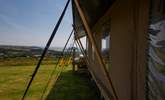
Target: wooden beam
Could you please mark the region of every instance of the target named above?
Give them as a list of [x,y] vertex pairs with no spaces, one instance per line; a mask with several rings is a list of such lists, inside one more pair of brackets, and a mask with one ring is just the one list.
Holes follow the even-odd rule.
[[94,38],[92,34],[92,32],[87,21],[85,16],[79,4],[78,0],[74,0],[74,2],[77,8],[79,13],[85,29],[87,33],[89,40],[93,46],[96,54],[96,56],[98,59],[98,61],[101,66],[100,68],[103,70],[103,74],[108,78],[109,86],[110,84],[113,92],[113,95],[115,100],[118,100],[118,96],[117,95],[111,79],[106,69],[105,65],[103,61],[100,53],[99,52],[98,48],[96,46],[96,42],[95,44]]
[[74,74],[75,72],[75,65],[76,67],[75,58],[75,48],[73,48],[73,52],[72,57],[73,58],[72,61],[72,70]]

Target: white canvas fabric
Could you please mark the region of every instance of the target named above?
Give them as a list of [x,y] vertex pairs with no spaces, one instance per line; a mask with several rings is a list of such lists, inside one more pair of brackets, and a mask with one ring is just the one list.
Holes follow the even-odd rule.
[[165,100],[165,20],[163,19],[155,23],[150,24],[149,27],[149,40],[150,38],[149,45],[149,54],[148,67],[149,71],[148,76],[148,86],[149,90],[148,94],[149,100]]

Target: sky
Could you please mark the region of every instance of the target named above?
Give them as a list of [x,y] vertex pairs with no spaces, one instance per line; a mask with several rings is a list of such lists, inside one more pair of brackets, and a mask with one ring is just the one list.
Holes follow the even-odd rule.
[[[0,0],[0,45],[16,45],[37,46],[45,46],[51,34],[60,15],[61,14],[67,0]],[[51,46],[56,47],[63,47],[72,29],[72,17],[71,4],[70,2],[69,9],[67,9],[66,14],[59,28]]]

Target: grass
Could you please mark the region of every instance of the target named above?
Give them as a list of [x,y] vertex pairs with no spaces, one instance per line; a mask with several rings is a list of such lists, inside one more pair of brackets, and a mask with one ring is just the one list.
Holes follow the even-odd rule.
[[[0,66],[4,66],[2,67],[7,66],[19,66],[32,65],[36,65],[39,59],[40,58],[31,58],[33,57],[27,58],[22,57],[18,57],[16,58],[0,58]],[[54,58],[52,58],[48,57],[44,59],[42,63],[44,65],[46,65],[55,64],[57,60]]]
[[[71,66],[66,68],[65,68],[64,72],[63,70],[55,85],[55,78],[57,73],[60,69],[60,67],[59,66],[55,73],[51,82],[51,84],[48,89],[46,96],[45,94],[45,99],[48,100],[78,100],[76,99],[83,100],[90,100],[92,99],[97,100],[97,94],[95,90],[92,86],[89,80],[83,77],[77,75],[73,75],[71,71]],[[30,79],[35,67],[35,65],[11,65],[9,64],[5,65],[1,64],[4,66],[0,66],[0,99],[3,100],[19,100],[21,99],[26,87],[28,82]],[[43,64],[37,74],[37,75],[34,80],[31,87],[30,88],[26,97],[26,100],[39,100],[42,94],[42,92],[48,80],[48,78],[55,65],[53,64],[47,63],[49,64]]]
[[58,79],[56,83],[50,91],[49,95],[47,96],[46,100],[93,100],[91,99],[95,100],[98,100],[98,95],[97,91],[95,87],[88,78],[77,74],[73,74],[71,70],[71,67],[67,67],[61,74],[61,75]]
[[[0,98],[3,100],[20,100],[26,87],[28,82],[31,77],[31,75],[34,69],[34,66],[7,66],[3,67],[0,67],[0,77],[1,75],[0,82]],[[48,78],[48,76],[50,72],[53,68],[54,65],[42,65],[41,68],[38,73],[31,87],[27,97],[32,100],[36,100],[37,97],[38,99],[40,95],[42,90],[45,85]]]

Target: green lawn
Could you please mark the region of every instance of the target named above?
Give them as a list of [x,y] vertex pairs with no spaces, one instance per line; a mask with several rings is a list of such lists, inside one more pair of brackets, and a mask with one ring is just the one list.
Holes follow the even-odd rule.
[[98,100],[98,94],[95,86],[91,82],[88,78],[85,77],[78,74],[73,74],[71,70],[71,67],[67,67],[61,74],[61,75],[58,79],[56,83],[57,84],[54,84],[52,89],[50,90],[49,94],[46,99],[47,100]]
[[[60,66],[54,75],[50,85],[47,92],[45,96],[45,99],[50,100],[89,100],[94,99],[92,100],[97,100],[98,97],[95,89],[91,84],[91,83],[89,80],[78,75],[73,75],[71,72],[71,66],[66,68],[65,69],[61,74],[55,85],[55,81],[56,73],[60,70]],[[10,65],[6,66],[2,65],[4,66],[0,66],[0,100],[21,100],[21,98],[24,92],[28,82],[34,69],[35,65],[20,65],[16,66]],[[31,88],[30,88],[26,97],[26,100],[39,100],[42,94],[42,92],[44,88],[49,76],[55,65],[53,64],[48,64],[50,65],[45,64],[41,66],[40,70],[39,70],[35,79],[32,84]]]

